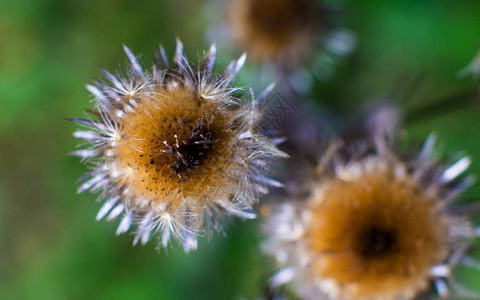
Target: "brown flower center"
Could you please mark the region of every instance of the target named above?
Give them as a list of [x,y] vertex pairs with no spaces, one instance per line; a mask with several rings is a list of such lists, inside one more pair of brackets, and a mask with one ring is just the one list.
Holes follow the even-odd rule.
[[370,226],[359,235],[359,239],[357,242],[359,246],[356,250],[363,258],[368,259],[374,259],[381,256],[390,254],[394,252],[397,240],[397,235],[395,231],[382,228],[374,224]]
[[231,112],[185,89],[160,87],[147,99],[140,99],[139,104],[134,112],[127,113],[122,121],[121,138],[115,157],[124,175],[120,178],[123,183],[141,198],[146,198],[155,202],[171,202],[171,199],[177,199],[175,205],[180,205],[181,201],[187,197],[195,197],[201,203],[203,199],[212,199],[211,195],[215,193],[228,194],[236,185],[230,178],[229,174],[235,166],[234,158],[235,136],[231,122]]
[[305,57],[309,51],[313,40],[319,26],[318,26],[320,15],[313,1],[309,0],[234,0],[230,8],[229,22],[238,47],[246,51],[255,58],[259,60],[267,60],[274,61],[281,59],[286,64],[288,59],[291,62]]
[[[178,136],[175,134],[175,140],[171,145],[166,141],[164,141],[164,145],[168,148],[164,152],[172,155],[174,162],[170,165],[170,169],[173,173],[178,175],[180,179],[184,182],[189,173],[192,172],[199,167],[202,161],[214,147],[214,141],[212,136],[212,132],[208,129],[203,129],[198,126],[192,130],[191,135],[185,140],[179,141]],[[149,163],[154,164],[156,160],[152,159]]]
[[430,268],[444,260],[448,249],[446,238],[447,217],[438,210],[433,197],[426,194],[408,177],[397,177],[392,170],[382,170],[364,174],[356,178],[343,181],[339,179],[323,183],[323,189],[314,196],[311,206],[312,217],[306,234],[307,244],[316,255],[311,270],[314,276],[332,280],[337,283],[341,293],[348,298],[360,299],[386,299],[409,298],[426,288],[430,275]]

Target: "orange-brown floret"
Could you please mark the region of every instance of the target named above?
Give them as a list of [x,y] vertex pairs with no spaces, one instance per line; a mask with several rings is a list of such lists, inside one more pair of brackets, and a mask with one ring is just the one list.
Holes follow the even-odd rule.
[[177,206],[181,204],[182,199],[189,197],[197,197],[201,206],[209,203],[202,203],[215,197],[206,194],[219,193],[225,197],[229,196],[236,187],[236,183],[229,180],[228,172],[235,168],[234,156],[235,136],[231,126],[232,112],[222,108],[187,89],[173,89],[159,86],[155,92],[157,98],[152,101],[140,101],[140,105],[135,112],[127,113],[124,118],[124,124],[120,132],[121,137],[116,158],[121,169],[129,170],[128,182],[129,186],[138,196],[150,199],[154,202]]
[[392,170],[381,172],[367,173],[351,180],[334,179],[324,184],[322,190],[315,196],[311,209],[311,218],[306,234],[306,242],[316,257],[310,269],[313,275],[334,280],[340,288],[341,294],[348,299],[409,299],[426,288],[431,277],[430,270],[431,266],[442,263],[448,252],[446,237],[447,220],[436,206],[436,200],[419,187],[407,176],[397,177]]

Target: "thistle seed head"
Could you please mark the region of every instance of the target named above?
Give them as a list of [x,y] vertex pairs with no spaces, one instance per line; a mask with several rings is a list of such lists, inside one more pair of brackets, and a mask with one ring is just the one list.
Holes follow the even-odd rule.
[[257,60],[278,63],[291,66],[308,55],[319,31],[321,15],[320,10],[314,1],[308,0],[231,0],[229,17],[230,27],[233,38],[239,49],[244,49]]
[[380,300],[413,299],[429,291],[430,286],[435,286],[439,295],[455,294],[456,284],[447,285],[446,280],[453,282],[451,271],[465,253],[467,247],[476,237],[476,232],[469,221],[466,211],[460,213],[454,203],[460,193],[472,183],[471,177],[460,178],[470,162],[466,156],[447,168],[437,162],[433,154],[434,139],[430,137],[416,157],[404,156],[391,144],[382,139],[370,146],[357,148],[338,143],[332,146],[317,169],[318,173],[311,181],[310,191],[306,197],[281,206],[267,219],[266,230],[272,236],[265,244],[265,250],[276,257],[285,268],[271,279],[274,286],[293,281],[293,287],[298,294],[309,299],[351,299]]
[[126,232],[133,223],[137,225],[134,242],[146,243],[154,233],[158,233],[161,245],[166,246],[171,237],[177,237],[182,243],[186,251],[196,248],[198,235],[211,229],[221,232],[225,216],[233,215],[245,218],[255,218],[252,207],[258,200],[259,194],[268,192],[266,186],[277,181],[266,176],[271,158],[285,156],[256,128],[261,114],[255,104],[263,99],[253,99],[251,105],[245,105],[233,95],[238,89],[231,86],[232,82],[244,63],[245,56],[231,63],[222,74],[214,75],[216,48],[213,44],[198,68],[191,66],[183,53],[183,44],[178,40],[174,64],[170,64],[162,47],[157,50],[155,63],[151,71],[144,71],[134,54],[125,46],[125,51],[131,64],[129,74],[124,77],[118,77],[107,71],[102,71],[109,82],[95,81],[96,85],[87,85],[88,90],[94,95],[95,107],[89,115],[89,119],[73,119],[87,129],[75,132],[73,136],[85,140],[85,148],[73,153],[91,163],[91,170],[82,178],[83,182],[78,191],[101,191],[101,199],[104,203],[97,216],[98,220],[107,215],[109,220],[124,214],[116,233]]

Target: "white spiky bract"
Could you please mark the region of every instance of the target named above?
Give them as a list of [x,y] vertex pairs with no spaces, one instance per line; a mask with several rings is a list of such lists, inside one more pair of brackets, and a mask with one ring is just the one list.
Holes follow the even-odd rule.
[[[161,246],[167,246],[171,238],[177,238],[183,245],[186,252],[197,248],[197,236],[212,228],[221,232],[225,217],[234,216],[246,219],[256,218],[252,205],[258,201],[259,194],[268,192],[267,185],[280,186],[278,182],[266,176],[270,160],[285,155],[277,149],[269,139],[258,132],[257,124],[261,115],[257,109],[257,105],[269,93],[264,93],[256,99],[252,99],[251,105],[244,105],[233,94],[241,89],[230,86],[245,62],[246,54],[230,63],[220,75],[213,75],[216,59],[216,46],[212,45],[198,68],[191,67],[184,53],[182,44],[178,39],[173,67],[170,65],[163,47],[158,48],[153,68],[148,71],[144,70],[131,50],[123,46],[131,66],[126,77],[118,77],[105,70],[101,70],[108,81],[104,83],[95,79],[95,85],[86,85],[93,97],[95,106],[87,119],[71,119],[86,128],[74,132],[74,137],[84,140],[83,148],[72,153],[90,163],[92,169],[80,179],[82,183],[78,189],[78,193],[86,191],[94,192],[101,191],[101,200],[103,204],[98,213],[96,219],[106,218],[112,220],[123,214],[116,235],[127,232],[134,223],[136,225],[134,244],[140,243],[145,244],[157,233]],[[162,104],[160,100],[159,87],[169,90],[180,88],[187,89],[195,96],[212,103],[226,111],[232,111],[236,128],[229,128],[235,135],[233,141],[235,166],[233,170],[224,170],[228,179],[238,183],[235,190],[228,195],[224,193],[216,193],[213,187],[211,195],[200,195],[204,201],[199,204],[194,194],[182,197],[182,190],[176,190],[176,202],[180,205],[172,205],[168,200],[142,197],[136,186],[129,184],[130,179],[137,174],[119,161],[118,146],[126,141],[122,133],[126,117],[145,109],[147,101],[161,112]],[[140,154],[146,150],[132,145]],[[169,149],[160,151],[166,152],[173,151],[171,146],[164,142]],[[266,89],[271,92],[272,86]]]
[[[480,230],[472,226],[469,220],[468,209],[460,209],[461,205],[456,201],[461,193],[473,183],[473,176],[462,176],[471,163],[468,157],[459,158],[449,166],[441,165],[435,155],[434,148],[436,137],[433,133],[425,142],[418,155],[414,157],[400,154],[393,142],[388,142],[384,139],[379,139],[367,148],[368,142],[361,141],[362,146],[346,144],[342,142],[334,143],[326,150],[317,169],[319,173],[312,179],[303,179],[311,184],[310,195],[319,195],[326,190],[326,186],[332,179],[346,182],[359,177],[366,173],[390,167],[394,174],[400,178],[410,177],[423,193],[431,194],[434,201],[433,209],[440,219],[438,224],[439,228],[446,227],[443,247],[448,250],[444,260],[426,269],[426,279],[435,289],[439,297],[459,296],[477,300],[479,296],[462,285],[453,278],[453,268],[459,264],[480,269],[480,263],[466,254],[473,241],[480,236]],[[334,278],[323,277],[314,272],[312,267],[324,254],[313,251],[308,236],[312,220],[312,196],[307,199],[300,195],[297,200],[278,204],[266,219],[264,229],[268,236],[263,245],[263,250],[277,261],[281,268],[270,280],[271,287],[275,288],[288,283],[298,295],[310,299],[353,300],[343,292],[346,286],[336,282]],[[373,293],[368,296],[356,299],[366,300],[377,299],[423,299],[420,293],[428,287],[425,282],[416,282],[417,286],[405,289],[403,294],[384,296]],[[379,281],[386,274],[378,274]],[[315,220],[321,223],[326,220]],[[359,266],[351,266],[353,270]]]

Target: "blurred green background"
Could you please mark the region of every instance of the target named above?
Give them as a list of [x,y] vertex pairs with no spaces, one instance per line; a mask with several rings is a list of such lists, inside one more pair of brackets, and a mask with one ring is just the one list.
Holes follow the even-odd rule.
[[[76,195],[76,181],[85,170],[77,158],[66,155],[77,143],[71,135],[75,128],[65,117],[82,117],[91,97],[83,86],[99,75],[98,66],[117,71],[125,59],[121,45],[126,43],[136,53],[145,53],[141,60],[148,66],[152,60],[154,47],[161,41],[172,54],[176,36],[183,40],[188,55],[193,58],[209,45],[204,33],[213,18],[205,13],[203,1],[183,0],[176,1],[156,0],[127,1],[121,0],[88,1],[80,0],[0,0],[0,299],[250,299],[265,295],[265,281],[272,269],[259,251],[259,221],[244,222],[236,221],[227,231],[227,238],[216,235],[212,241],[201,239],[198,251],[187,255],[175,248],[157,253],[154,243],[132,248],[132,236],[114,237],[115,224],[106,221],[96,222],[95,216],[100,206],[95,195]],[[340,111],[352,113],[368,102],[384,99],[401,99],[410,113],[407,117],[408,136],[414,139],[424,139],[432,130],[439,133],[441,152],[461,150],[471,155],[474,161],[471,171],[480,174],[480,106],[468,103],[475,98],[477,87],[471,78],[460,80],[454,75],[469,63],[477,51],[480,40],[480,0],[413,0],[407,1],[391,0],[353,1],[342,1],[344,7],[342,22],[357,34],[358,50],[337,67],[337,73],[329,82],[316,82],[313,98]],[[470,286],[480,290],[480,272],[462,268],[457,274]],[[468,198],[475,199],[480,196],[479,184],[467,193]],[[480,259],[480,246],[471,255]]]

